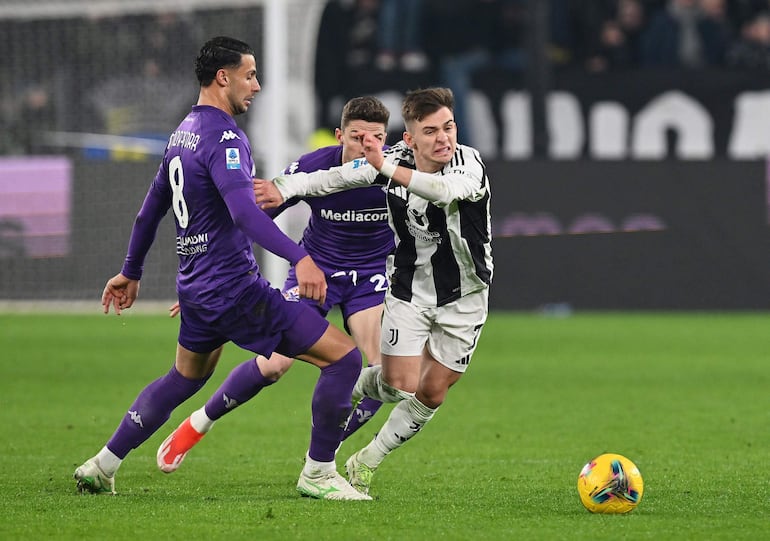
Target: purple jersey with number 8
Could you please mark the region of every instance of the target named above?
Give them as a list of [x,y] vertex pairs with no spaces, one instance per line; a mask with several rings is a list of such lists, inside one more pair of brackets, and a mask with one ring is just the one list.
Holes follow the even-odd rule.
[[[211,106],[195,106],[171,135],[163,160],[137,219],[137,225],[158,220],[170,207],[176,224],[176,250],[179,260],[177,291],[181,308],[179,343],[191,351],[210,352],[229,340],[250,351],[269,355],[275,350],[290,356],[306,351],[326,330],[329,323],[302,303],[288,302],[261,277],[252,249],[252,241],[277,251],[294,263],[303,257],[306,252],[279,231],[253,201],[252,180],[254,169],[250,146],[246,134],[238,128],[233,118],[225,112]],[[143,231],[132,237],[123,270],[128,277],[140,278],[144,255],[155,236]],[[239,225],[234,219],[236,215],[243,222]],[[271,227],[261,227],[261,220]]]

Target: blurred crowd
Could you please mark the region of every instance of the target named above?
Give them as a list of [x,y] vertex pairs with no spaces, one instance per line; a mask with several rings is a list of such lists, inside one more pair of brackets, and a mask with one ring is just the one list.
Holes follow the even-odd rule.
[[222,33],[228,27],[236,35],[256,34],[262,20],[260,10],[232,8],[227,10],[192,12],[175,10],[171,11],[110,16],[98,15],[50,19],[0,19],[0,47],[3,51],[4,62],[0,62],[0,154],[41,154],[68,148],[99,146],[99,140],[86,134],[104,134],[162,139],[194,102],[198,90],[190,76],[200,44],[211,32]]
[[454,90],[457,101],[456,117],[463,118],[467,96],[479,74],[491,69],[524,76],[531,63],[533,47],[539,47],[533,35],[535,9],[546,5],[544,41],[546,56],[552,69],[578,69],[593,73],[651,67],[760,69],[770,70],[770,0],[540,0],[332,0],[327,3],[320,25],[316,64],[316,89],[321,103],[319,121],[322,125],[334,122],[334,114],[329,114],[329,100],[341,94],[369,91],[382,84],[383,76],[399,77],[406,86],[425,83],[446,85]]
[[[497,78],[498,86],[518,77],[525,78],[533,67],[541,67],[541,50],[553,70],[578,70],[595,73],[651,67],[705,68],[770,70],[770,0],[327,0],[319,23],[315,64],[316,124],[321,128],[334,128],[339,119],[339,102],[356,95],[431,85],[447,85],[455,91],[458,123],[463,130],[469,95],[483,77]],[[74,18],[54,21],[0,21],[0,43],[9,62],[0,63],[0,154],[47,152],[47,142],[39,133],[58,131],[147,135],[167,133],[169,123],[185,112],[197,89],[179,84],[189,80],[190,64],[200,42],[209,32],[257,35],[263,16],[257,8],[191,12],[175,12],[113,17]],[[29,48],[29,35],[43,36],[43,41]]]
[[548,5],[548,57],[555,67],[580,67],[590,71],[664,65],[691,68],[714,66],[769,68],[770,38],[767,27],[770,14],[770,0],[547,0],[377,0],[329,0],[320,27],[318,55],[338,58],[350,70],[372,68],[384,71],[400,70],[410,72],[438,69],[450,57],[483,53],[490,62],[498,61],[512,69],[520,69],[524,66],[533,5],[537,2]]

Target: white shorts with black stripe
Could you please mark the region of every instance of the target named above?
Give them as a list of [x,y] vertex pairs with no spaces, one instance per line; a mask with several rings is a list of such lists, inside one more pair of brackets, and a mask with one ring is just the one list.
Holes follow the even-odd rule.
[[385,297],[382,327],[381,353],[393,356],[421,356],[426,345],[431,355],[444,366],[456,372],[465,372],[469,364],[488,314],[488,288],[464,296],[453,302],[440,307],[420,307],[394,297],[389,292]]

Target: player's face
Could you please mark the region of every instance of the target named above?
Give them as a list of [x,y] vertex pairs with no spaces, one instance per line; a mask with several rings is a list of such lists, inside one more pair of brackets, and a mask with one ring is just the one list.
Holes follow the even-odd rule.
[[229,102],[234,115],[245,113],[251,104],[254,97],[261,89],[259,82],[256,76],[256,64],[254,56],[250,55],[243,55],[241,63],[237,68],[227,69],[229,86],[228,91]]
[[363,120],[351,120],[343,131],[338,128],[334,131],[337,139],[343,146],[343,152],[342,159],[344,163],[364,156],[362,140],[365,133],[370,133],[384,144],[386,136],[386,130],[384,124],[376,122],[370,122]]
[[457,132],[452,111],[445,107],[442,108],[419,121],[411,122],[404,134],[404,141],[414,150],[415,163],[418,170],[426,172],[436,172],[442,169],[453,157],[457,143]]

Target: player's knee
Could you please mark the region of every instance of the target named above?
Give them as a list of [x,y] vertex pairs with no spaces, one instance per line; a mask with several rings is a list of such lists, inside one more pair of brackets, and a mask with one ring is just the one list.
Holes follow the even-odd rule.
[[361,371],[363,358],[360,350],[354,347],[350,351],[331,364],[335,367],[335,370],[344,371],[352,376],[351,377],[357,378]]
[[447,389],[442,389],[426,387],[421,386],[414,395],[421,403],[430,408],[435,409],[442,405],[446,398],[447,393]]
[[272,381],[276,381],[282,377],[289,369],[293,363],[293,359],[276,354],[274,354],[269,359],[262,356],[258,356],[257,363],[260,371],[265,378]]

